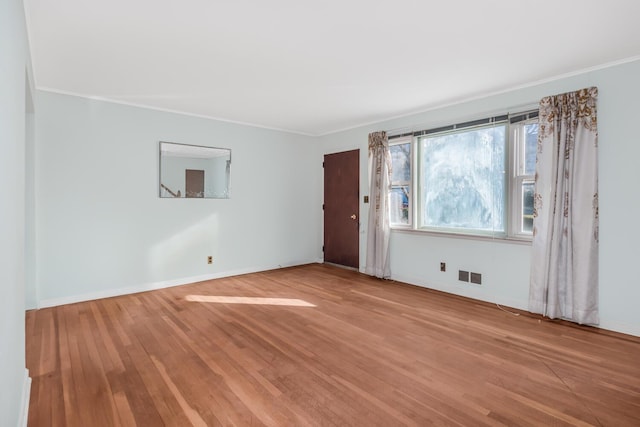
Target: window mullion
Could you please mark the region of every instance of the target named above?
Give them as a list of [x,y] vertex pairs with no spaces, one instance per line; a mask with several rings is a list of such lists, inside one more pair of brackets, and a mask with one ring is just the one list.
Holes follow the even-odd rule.
[[392,154],[396,181],[392,182],[392,199],[390,206],[392,217],[392,226],[408,229],[481,236],[526,238],[530,236],[530,218],[524,219],[531,209],[531,189],[529,183],[533,179],[524,172],[530,173],[533,142],[536,130],[532,116],[528,115],[522,120],[512,121],[507,115],[500,122],[492,119],[464,123],[470,127],[447,126],[435,129],[413,133],[413,137],[405,136],[394,139],[390,147],[396,147]]

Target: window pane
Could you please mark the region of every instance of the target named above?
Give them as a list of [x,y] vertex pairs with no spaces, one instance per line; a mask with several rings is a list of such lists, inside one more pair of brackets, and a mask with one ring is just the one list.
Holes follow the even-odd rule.
[[390,148],[390,152],[392,160],[392,182],[410,182],[411,178],[411,143],[407,141],[407,143],[391,145]]
[[392,187],[389,196],[390,200],[390,223],[393,224],[409,225],[409,186],[399,186],[397,187]]
[[524,126],[525,138],[525,165],[524,163],[525,170],[524,175],[534,175],[535,171],[535,167],[537,148],[538,127],[538,123],[532,123]]
[[421,149],[420,155],[421,181],[420,202],[421,200],[422,226],[504,232],[505,196],[505,143],[506,125],[499,125],[494,127],[478,128],[457,133],[424,137],[420,139]]
[[523,183],[522,196],[522,210],[523,214],[521,231],[531,233],[533,229],[533,210],[534,188],[534,182],[527,182]]

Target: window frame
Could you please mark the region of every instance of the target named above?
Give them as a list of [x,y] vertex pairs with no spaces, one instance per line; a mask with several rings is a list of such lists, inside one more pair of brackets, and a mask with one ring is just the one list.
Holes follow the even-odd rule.
[[516,122],[510,123],[510,141],[509,145],[512,150],[510,157],[510,186],[511,184],[509,207],[510,212],[509,231],[508,235],[512,238],[517,239],[532,239],[532,232],[527,232],[522,230],[522,221],[524,217],[523,206],[524,191],[523,190],[525,184],[535,184],[535,171],[531,174],[526,174],[525,167],[526,157],[526,141],[525,128],[527,125],[537,123],[537,113],[535,118],[527,118]]
[[[422,167],[418,165],[422,157],[421,139],[427,137],[457,134],[501,126],[505,127],[504,165],[507,166],[508,157],[508,137],[509,129],[508,122],[506,117],[500,117],[498,120],[488,119],[483,123],[476,123],[472,122],[469,124],[455,125],[450,129],[438,129],[435,131],[426,131],[423,135],[415,136],[416,152],[416,200],[419,200],[422,195],[420,185],[422,181]],[[465,236],[475,236],[493,238],[503,238],[507,237],[508,217],[507,218],[508,206],[503,211],[503,216],[502,220],[505,225],[504,230],[497,231],[493,230],[484,230],[480,229],[428,226],[423,226],[417,220],[415,229],[434,233],[458,234]],[[503,197],[507,199],[509,189],[506,175],[503,172],[504,178],[504,192]],[[417,203],[417,218],[421,218],[423,214],[423,203]]]
[[[413,227],[414,210],[413,201],[414,197],[415,155],[415,138],[411,135],[404,135],[402,136],[395,137],[389,140],[389,148],[396,145],[403,145],[408,143],[410,148],[409,156],[410,162],[410,179],[407,181],[394,181],[390,180],[390,195],[393,188],[405,187],[406,185],[409,189],[408,194],[408,224],[398,223],[392,223],[389,210],[389,223],[391,228],[398,229],[412,229]],[[391,203],[389,203],[389,209],[391,209]]]
[[[522,211],[523,183],[534,182],[534,175],[525,175],[517,173],[518,160],[517,156],[521,155],[524,160],[524,137],[521,144],[514,136],[515,128],[523,128],[526,124],[538,122],[538,109],[532,106],[514,114],[505,114],[453,125],[429,128],[419,131],[397,135],[390,134],[389,139],[389,146],[410,142],[411,178],[409,184],[409,224],[390,223],[391,230],[414,232],[436,235],[443,235],[458,238],[506,241],[530,243],[532,239],[532,232],[522,232],[519,228]],[[504,191],[505,205],[503,210],[504,220],[504,231],[497,232],[455,228],[435,227],[420,227],[417,219],[420,218],[421,208],[418,202],[420,193],[420,173],[419,160],[420,156],[419,137],[434,134],[452,132],[458,132],[475,128],[485,127],[491,124],[498,125],[505,123],[505,151]],[[391,183],[390,189],[400,185],[396,183]]]

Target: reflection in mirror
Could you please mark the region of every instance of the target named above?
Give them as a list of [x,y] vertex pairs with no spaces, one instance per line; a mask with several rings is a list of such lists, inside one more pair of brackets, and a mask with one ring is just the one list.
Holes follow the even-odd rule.
[[231,149],[218,148],[165,142],[160,142],[160,169],[159,196],[165,198],[229,198],[229,186],[231,155]]

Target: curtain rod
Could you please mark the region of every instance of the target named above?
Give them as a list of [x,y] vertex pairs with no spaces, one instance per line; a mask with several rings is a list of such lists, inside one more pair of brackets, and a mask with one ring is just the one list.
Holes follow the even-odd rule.
[[[483,120],[489,117],[505,115],[518,115],[528,113],[534,110],[538,110],[539,105],[538,101],[534,103],[530,102],[529,103],[512,106],[505,109],[497,109],[492,112],[488,112],[481,114],[477,114],[472,116],[468,116],[470,120],[464,120],[456,125],[460,128],[460,124],[479,120]],[[415,124],[387,130],[386,131],[390,138],[396,138],[406,136],[411,136],[415,133],[427,129],[432,128],[447,127],[452,125],[440,126],[434,123],[430,125],[422,124]],[[476,119],[479,117],[484,117],[481,119]]]

